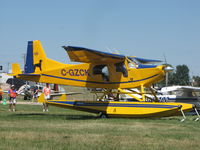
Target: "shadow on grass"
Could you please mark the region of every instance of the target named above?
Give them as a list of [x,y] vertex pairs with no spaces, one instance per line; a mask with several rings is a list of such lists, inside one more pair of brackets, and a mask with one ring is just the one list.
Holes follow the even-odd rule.
[[56,118],[61,118],[65,117],[66,120],[88,120],[96,119],[100,118],[97,116],[81,115],[79,114],[75,115],[77,114],[72,115],[66,114],[53,114],[37,113],[23,113],[21,114],[12,114],[12,116],[21,117],[26,117],[37,116],[41,117]]

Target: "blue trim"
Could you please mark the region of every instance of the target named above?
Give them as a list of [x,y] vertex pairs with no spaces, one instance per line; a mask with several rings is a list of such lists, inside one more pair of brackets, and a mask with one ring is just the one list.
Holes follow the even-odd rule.
[[190,97],[192,98],[188,97],[184,97],[186,98],[182,97],[180,98],[169,98],[166,100],[176,100],[181,101],[194,100],[198,100],[198,98],[194,98]]
[[147,59],[136,57],[133,58],[135,59],[139,62],[143,64],[152,63],[158,63],[163,62],[161,60],[157,60]]
[[83,82],[91,83],[102,84],[115,84],[130,83],[137,82],[146,80],[152,78],[156,76],[158,76],[158,74],[156,74],[152,76],[139,80],[130,81],[124,82],[100,82],[92,81],[82,80],[70,78],[67,78],[55,76],[52,75],[42,74],[44,76],[56,78],[60,79],[64,79],[69,80]]
[[27,73],[23,74],[17,74],[20,76],[40,76],[40,74],[32,74]]
[[138,67],[138,69],[149,68],[154,68],[158,66],[156,65],[147,65],[139,64]]
[[64,104],[74,105],[75,103],[75,101],[55,101],[51,100],[47,102],[52,102]]
[[28,41],[27,51],[26,60],[25,69],[24,67],[25,73],[33,73],[35,68],[33,62],[33,41]]
[[176,105],[167,105],[151,104],[128,104],[118,103],[120,104],[114,103],[108,103],[110,102],[106,103],[102,102],[101,104],[101,102],[97,103],[92,103],[76,101],[71,102],[67,101],[58,101],[54,100],[56,101],[48,101],[51,102],[63,104],[68,104],[76,106],[88,106],[103,107],[136,107],[151,108],[177,108],[180,106]]

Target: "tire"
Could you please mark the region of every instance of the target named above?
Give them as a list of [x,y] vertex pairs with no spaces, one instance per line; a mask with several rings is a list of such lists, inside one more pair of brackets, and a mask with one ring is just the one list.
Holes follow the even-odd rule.
[[107,114],[100,112],[100,113],[99,117],[103,119],[108,118]]

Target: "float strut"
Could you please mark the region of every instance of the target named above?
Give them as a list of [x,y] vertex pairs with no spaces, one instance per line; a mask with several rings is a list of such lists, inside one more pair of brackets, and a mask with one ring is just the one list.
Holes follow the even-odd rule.
[[195,106],[194,109],[198,117],[194,120],[197,121],[200,119],[200,116]]
[[186,117],[182,109],[182,107],[180,110],[183,116],[183,120],[182,118],[180,122],[184,122],[186,119]]
[[141,85],[142,98],[143,101],[145,101],[145,100],[144,87],[145,86]]

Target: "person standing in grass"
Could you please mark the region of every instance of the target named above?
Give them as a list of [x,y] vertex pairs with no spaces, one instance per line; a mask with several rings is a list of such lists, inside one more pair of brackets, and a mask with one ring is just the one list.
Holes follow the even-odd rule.
[[1,87],[0,88],[0,101],[2,101],[3,97],[2,98],[3,92],[3,91]]
[[35,87],[34,85],[33,94],[32,102],[37,101],[38,101],[38,100],[39,86],[37,82]]
[[[46,83],[46,85],[43,90],[44,96],[45,96],[45,100],[49,100],[50,99],[51,89],[48,83]],[[43,112],[48,111],[48,104],[44,102],[43,105]]]
[[10,105],[9,103],[9,111],[12,111],[10,110],[15,111],[16,111],[16,102],[17,92],[14,86],[15,85],[12,85],[10,90],[8,92]]

